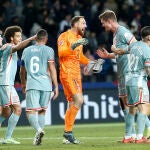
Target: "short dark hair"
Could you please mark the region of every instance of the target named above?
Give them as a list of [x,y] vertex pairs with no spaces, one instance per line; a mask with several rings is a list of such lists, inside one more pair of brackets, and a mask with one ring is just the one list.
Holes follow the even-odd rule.
[[150,26],[146,26],[142,28],[141,31],[141,35],[142,39],[146,38],[149,34],[150,36]]
[[44,29],[40,29],[37,33],[37,40],[42,40],[48,37],[48,34],[46,30]]
[[79,18],[84,18],[84,16],[74,16],[71,20],[71,27],[73,27],[75,23],[79,21],[81,19]]
[[10,43],[11,41],[11,37],[15,37],[14,36],[16,32],[21,32],[22,34],[22,30],[20,26],[10,26],[8,27],[7,27],[4,33],[4,36],[7,43]]
[[111,19],[115,21],[117,21],[117,18],[115,12],[111,10],[107,10],[105,11],[101,14],[99,15],[99,19],[102,19],[106,21],[109,19]]

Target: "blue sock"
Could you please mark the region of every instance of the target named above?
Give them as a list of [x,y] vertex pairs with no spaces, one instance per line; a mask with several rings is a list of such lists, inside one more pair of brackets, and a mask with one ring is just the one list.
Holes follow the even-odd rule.
[[12,113],[8,120],[8,127],[6,133],[5,139],[6,137],[6,139],[11,138],[13,132],[16,126],[19,119],[19,116],[13,113]]
[[6,118],[1,115],[0,116],[0,127],[2,123]]
[[134,123],[133,121],[132,130],[132,138],[134,136],[135,137],[136,136],[136,132]]
[[137,134],[143,134],[144,132],[145,125],[146,117],[148,117],[144,114],[140,112],[139,111],[137,118]]
[[134,115],[130,114],[129,112],[126,118],[126,123],[125,121],[126,127],[125,126],[126,129],[126,136],[132,136],[132,129],[134,122]]
[[[126,118],[129,112],[129,108],[127,108],[123,110],[125,122],[126,122]],[[134,122],[133,121],[132,130],[132,135],[134,135],[135,137],[136,133]]]
[[37,131],[41,130],[41,128],[38,122],[38,120],[36,114],[28,114],[28,119],[31,126]]
[[38,117],[38,122],[41,128],[44,129],[45,123],[45,115],[41,114],[39,114]]

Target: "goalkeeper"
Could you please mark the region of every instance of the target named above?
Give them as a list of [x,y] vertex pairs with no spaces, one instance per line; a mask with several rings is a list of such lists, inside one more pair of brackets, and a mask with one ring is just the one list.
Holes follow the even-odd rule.
[[73,128],[76,116],[81,107],[83,103],[82,84],[81,79],[81,75],[80,64],[86,65],[86,72],[88,73],[94,69],[95,72],[98,72],[103,68],[101,67],[103,62],[102,60],[94,61],[93,62],[83,55],[83,51],[82,50],[84,45],[88,44],[88,43],[87,39],[83,38],[82,38],[84,34],[86,26],[86,22],[83,16],[76,16],[72,18],[71,23],[71,29],[65,32],[60,35],[57,42],[58,48],[58,52],[60,67],[60,81],[61,81],[68,105],[65,116],[65,122],[63,138],[64,137],[63,143],[67,143],[66,144],[70,143],[74,144],[78,144],[81,142],[75,138],[73,134]]

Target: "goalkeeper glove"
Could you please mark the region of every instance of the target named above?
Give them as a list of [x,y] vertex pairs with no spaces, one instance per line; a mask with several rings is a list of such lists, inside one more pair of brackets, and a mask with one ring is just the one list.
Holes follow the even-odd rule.
[[102,70],[102,66],[105,61],[103,59],[99,59],[98,58],[97,63],[94,64],[93,69],[93,73],[100,73]]
[[86,66],[84,69],[84,74],[89,75],[93,74],[93,68],[96,63],[95,61],[90,61]]
[[83,38],[76,41],[76,42],[71,45],[72,50],[73,50],[77,47],[81,45],[87,45],[88,44],[88,40],[85,38]]

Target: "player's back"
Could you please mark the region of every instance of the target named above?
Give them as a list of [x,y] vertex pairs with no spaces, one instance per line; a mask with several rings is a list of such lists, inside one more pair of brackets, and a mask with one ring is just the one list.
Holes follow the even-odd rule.
[[129,61],[128,65],[129,65],[126,75],[126,79],[128,80],[128,85],[129,83],[131,84],[132,82],[132,85],[137,84],[137,82],[142,81],[142,79],[143,79],[147,80],[147,76],[146,72],[144,68],[146,63],[150,61],[150,47],[145,43],[141,41],[139,41],[134,43],[129,46],[130,51],[130,55],[128,55],[128,63]]
[[7,49],[1,50],[0,51],[1,51],[0,56],[0,85],[14,85],[14,82],[17,69],[17,60],[18,60],[17,56],[17,52],[13,53],[11,52],[12,48],[12,45],[10,45],[5,48]]
[[129,57],[130,63],[131,72],[139,74],[141,74],[142,70],[144,69],[145,63],[147,60],[148,59],[150,58],[150,47],[145,43],[141,41],[134,43],[130,45],[129,50],[130,48],[130,53]]
[[54,53],[53,49],[45,45],[34,45],[25,49],[22,56],[22,59],[24,62],[27,73],[27,90],[32,89],[34,89],[46,91],[51,91],[52,89],[52,84],[49,77],[48,72],[48,61],[54,61]]

